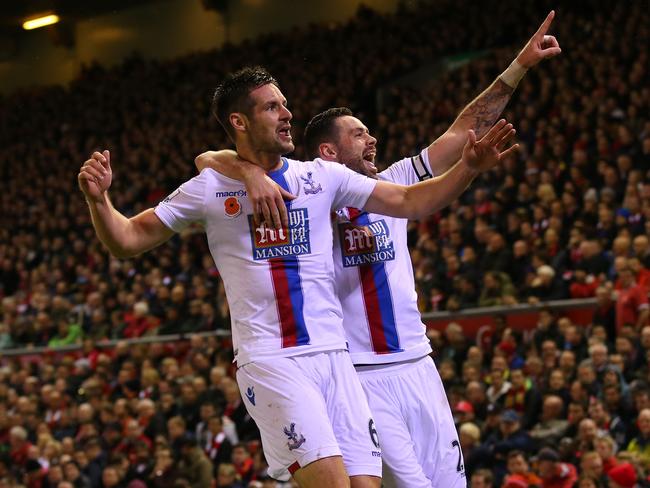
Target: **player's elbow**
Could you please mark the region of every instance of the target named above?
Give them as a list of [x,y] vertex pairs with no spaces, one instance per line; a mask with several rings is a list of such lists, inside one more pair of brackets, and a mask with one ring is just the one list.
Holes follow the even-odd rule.
[[128,253],[118,252],[110,252],[111,256],[114,258],[122,260],[128,259],[132,257],[134,257]]
[[111,246],[106,246],[108,250],[112,257],[119,259],[128,259],[137,256],[139,253],[134,250],[125,247],[113,245]]
[[138,243],[136,239],[130,238],[129,233],[125,232],[120,239],[116,239],[104,240],[103,243],[113,257],[120,259],[128,259],[136,256],[142,253],[144,250]]
[[218,169],[221,161],[228,160],[225,158],[229,157],[236,158],[236,154],[234,151],[226,150],[222,150],[220,151],[206,151],[200,154],[196,157],[194,161],[198,171],[200,172],[206,168]]
[[194,163],[198,171],[200,172],[207,167],[210,158],[209,154],[206,152],[199,155],[194,159]]

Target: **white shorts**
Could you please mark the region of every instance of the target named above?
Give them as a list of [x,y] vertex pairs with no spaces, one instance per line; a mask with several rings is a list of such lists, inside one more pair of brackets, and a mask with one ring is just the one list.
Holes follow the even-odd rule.
[[467,486],[462,454],[453,418],[443,385],[437,370],[429,356],[415,360],[388,365],[359,366],[357,371],[366,394],[377,426],[385,469],[384,486],[402,488],[426,488],[437,487],[454,488]]
[[332,351],[249,363],[237,369],[237,379],[247,410],[260,429],[264,453],[269,466],[269,475],[280,480],[287,480],[296,470],[322,458],[342,455],[344,464],[349,476],[363,475],[382,476],[381,451],[368,403],[347,351]]

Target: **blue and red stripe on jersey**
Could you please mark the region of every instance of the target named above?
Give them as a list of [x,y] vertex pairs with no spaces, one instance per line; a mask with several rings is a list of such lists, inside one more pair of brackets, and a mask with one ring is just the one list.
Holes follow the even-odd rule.
[[[300,273],[300,264],[296,256],[288,256],[269,259],[269,263],[281,328],[283,348],[310,344],[310,339],[305,322],[303,311],[304,307],[304,298]],[[288,168],[288,162],[283,158],[281,168],[268,173],[269,177],[284,189],[290,191],[284,174]],[[287,210],[291,210],[291,201],[286,201]]]
[[[393,302],[384,261],[368,264],[363,264],[358,266],[365,308],[374,352],[382,354],[401,352],[395,319]],[[367,226],[371,223],[367,212],[363,212],[358,209],[349,207],[348,211],[351,222],[356,225]]]

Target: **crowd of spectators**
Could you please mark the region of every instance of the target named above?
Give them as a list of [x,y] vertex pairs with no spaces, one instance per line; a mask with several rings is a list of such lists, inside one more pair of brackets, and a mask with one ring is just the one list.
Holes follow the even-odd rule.
[[[166,62],[147,60],[134,56],[111,70],[97,65],[88,66],[71,86],[29,90],[0,100],[0,178],[8,183],[0,198],[3,225],[0,229],[0,295],[11,298],[3,307],[0,335],[1,346],[64,344],[88,335],[93,338],[133,336],[154,332],[205,330],[229,327],[224,292],[203,238],[189,233],[163,247],[136,260],[117,262],[109,258],[94,236],[89,216],[74,177],[83,161],[97,148],[110,148],[114,175],[111,193],[115,207],[130,216],[156,203],[194,173],[193,158],[205,149],[230,145],[209,109],[211,93],[224,74],[245,64],[263,63],[277,77],[292,106],[294,135],[299,142],[304,125],[315,113],[330,106],[349,105],[371,124],[374,120],[374,90],[382,84],[443,55],[463,49],[489,48],[504,43],[503,35],[485,29],[484,21],[489,17],[506,29],[512,38],[525,39],[534,24],[544,15],[542,6],[534,10],[516,5],[491,10],[488,15],[462,19],[464,29],[457,29],[463,14],[452,2],[435,2],[384,16],[362,7],[355,18],[341,26],[313,25],[205,53],[201,53]],[[298,143],[297,158],[304,153]]]
[[[459,324],[451,322],[442,333],[431,330],[429,335],[436,350],[439,370],[448,395],[459,434],[467,473],[476,487],[488,478],[497,486],[513,487],[524,486],[647,486],[650,462],[650,324],[639,330],[626,324],[611,342],[604,326],[595,324],[588,329],[576,325],[567,317],[544,308],[536,327],[528,336],[505,326],[505,321],[498,321],[486,345],[479,345],[465,337]],[[634,477],[636,484],[621,483],[616,480],[621,470]]]
[[[640,286],[647,291],[650,287],[650,102],[648,42],[650,35],[647,12],[639,4],[615,5],[588,16],[582,3],[575,9],[560,9],[553,32],[562,44],[562,55],[532,69],[520,84],[503,116],[515,123],[522,150],[498,168],[475,181],[469,191],[445,212],[413,226],[411,240],[422,310],[456,310],[468,307],[533,303],[557,299],[595,297],[600,286],[610,293]],[[394,161],[429,143],[432,134],[443,133],[462,105],[476,95],[477,87],[486,87],[511,59],[511,50],[495,50],[492,54],[433,80],[429,86],[415,88],[394,87],[388,91],[376,131],[383,161]],[[622,291],[622,302],[631,294],[638,307],[638,291]],[[627,315],[620,320],[634,320],[639,326],[648,318]],[[623,285],[625,270],[630,270],[634,282]]]
[[[113,260],[97,242],[75,177],[79,167],[94,149],[112,150],[114,206],[129,216],[155,204],[194,172],[193,158],[205,149],[229,145],[209,110],[211,91],[225,72],[257,62],[276,74],[291,105],[295,139],[311,116],[326,107],[346,105],[354,109],[378,138],[379,159],[387,163],[418,152],[446,129],[460,109],[495,79],[554,3],[501,2],[481,12],[467,2],[442,1],[409,6],[384,16],[363,7],[350,22],[339,26],[314,25],[171,61],[153,61],[134,56],[115,69],[89,65],[71,86],[28,90],[0,99],[0,178],[7,183],[0,197],[0,348],[83,344],[82,352],[4,359],[0,374],[0,486],[53,487],[274,487],[266,475],[257,430],[245,410],[233,376],[229,340],[193,334],[230,328],[223,286],[201,233],[191,229],[158,249],[132,260]],[[504,115],[516,125],[522,150],[500,167],[476,180],[470,190],[448,209],[410,227],[409,239],[422,312],[559,299],[597,297],[593,324],[586,329],[548,311],[542,311],[533,337],[497,326],[487,344],[476,345],[456,323],[430,336],[459,429],[467,476],[474,486],[573,486],[632,486],[642,482],[650,466],[650,332],[645,304],[650,281],[650,98],[649,73],[650,15],[641,2],[560,2],[554,29],[564,54],[535,68],[525,77]],[[390,82],[447,54],[487,49],[488,54],[414,89]],[[191,340],[100,348],[103,340],[182,333]],[[374,97],[379,87],[388,94],[379,114]]]
[[82,351],[67,356],[49,355],[7,361],[0,371],[0,487],[24,486],[28,488],[121,488],[183,488],[240,487],[272,488],[291,484],[278,484],[267,476],[267,466],[262,454],[258,430],[245,408],[235,380],[230,346],[213,336],[208,338],[195,335],[188,340],[167,343],[157,342],[145,345],[130,345],[123,340],[110,350],[99,350],[90,339],[85,341]]

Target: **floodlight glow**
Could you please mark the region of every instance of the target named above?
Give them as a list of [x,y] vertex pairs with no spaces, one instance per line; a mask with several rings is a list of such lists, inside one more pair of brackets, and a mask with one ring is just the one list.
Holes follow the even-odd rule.
[[23,24],[23,28],[26,30],[30,30],[50,25],[54,24],[60,21],[57,15],[52,14],[25,21]]

